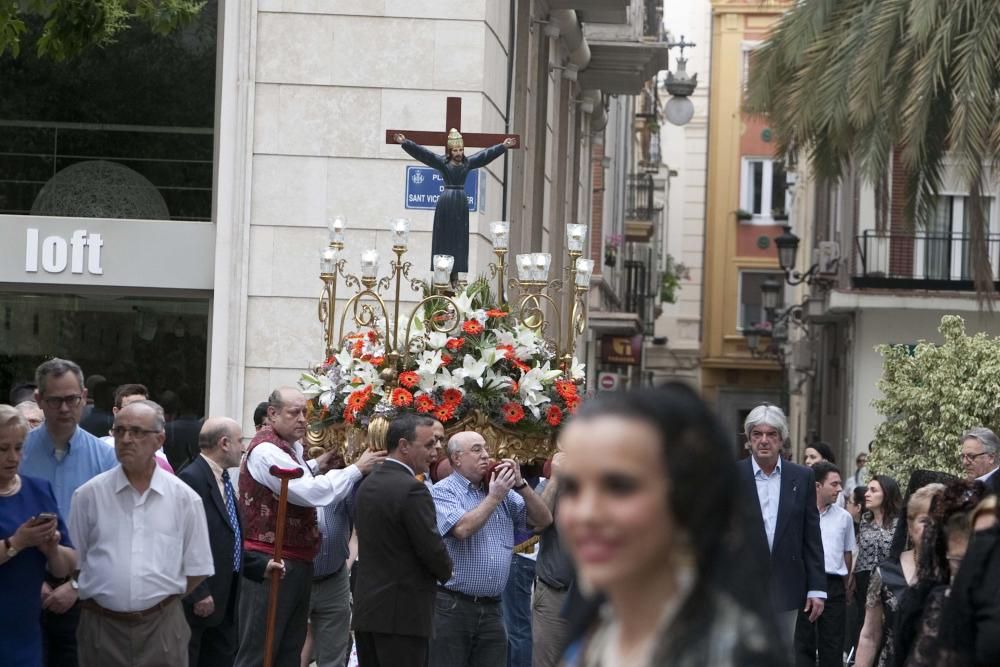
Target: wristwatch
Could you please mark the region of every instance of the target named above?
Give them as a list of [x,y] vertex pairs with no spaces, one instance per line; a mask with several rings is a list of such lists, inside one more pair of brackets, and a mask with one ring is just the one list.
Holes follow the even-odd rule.
[[4,545],[8,559],[13,558],[20,552],[12,544],[9,538],[3,538]]
[[72,576],[70,576],[69,581],[71,588],[75,591],[79,591],[79,584],[76,578]]
[[528,485],[527,481],[523,480],[522,480],[521,484],[517,485],[513,487],[514,490],[519,491],[524,488]]

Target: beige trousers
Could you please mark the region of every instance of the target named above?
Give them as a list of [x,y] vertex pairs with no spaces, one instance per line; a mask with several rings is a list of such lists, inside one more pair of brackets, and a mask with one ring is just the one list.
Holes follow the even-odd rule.
[[160,612],[134,622],[110,618],[90,609],[82,608],[80,621],[77,632],[79,667],[187,667],[190,630],[184,614],[181,602],[178,598]]

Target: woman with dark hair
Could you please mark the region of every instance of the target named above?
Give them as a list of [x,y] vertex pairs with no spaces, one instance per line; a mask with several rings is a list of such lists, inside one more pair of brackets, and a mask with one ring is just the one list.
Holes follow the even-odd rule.
[[[895,531],[896,535],[890,555],[873,570],[867,591],[864,620],[857,646],[856,667],[892,667],[895,663],[895,633],[897,613],[907,588],[917,582],[917,565],[924,530],[931,522],[929,515],[932,499],[946,487],[941,483],[930,483],[915,489],[914,477],[911,477],[904,524],[900,522]],[[913,546],[908,550],[901,552],[900,546],[908,542]],[[905,534],[908,539],[900,539],[900,534]]]
[[681,667],[709,665],[724,667],[785,665],[787,650],[775,640],[776,632],[764,609],[768,599],[762,583],[766,574],[753,559],[737,556],[747,542],[740,514],[737,471],[730,441],[705,404],[688,386],[670,383],[661,389],[606,395],[584,404],[559,437],[565,457],[560,473],[562,487],[557,516],[558,530],[575,561],[581,590],[599,594],[586,607],[564,661],[569,667]]
[[944,490],[933,498],[930,510],[931,522],[924,532],[917,565],[917,580],[900,604],[898,625],[895,638],[895,650],[896,664],[908,667],[935,667],[940,664],[938,639],[944,604],[954,577],[967,549],[971,532],[970,515],[982,498],[984,487],[981,483],[967,480],[954,480],[945,486]]
[[867,491],[867,487],[859,486],[853,489],[848,496],[845,505],[845,509],[851,514],[855,527],[855,535],[857,536],[860,530],[860,525],[865,509],[865,495]]
[[856,622],[850,634],[854,646],[858,646],[858,638],[864,621],[867,595],[872,572],[883,561],[889,557],[898,518],[902,504],[902,499],[898,484],[893,478],[883,475],[876,475],[867,485],[864,495],[865,508],[861,516],[858,537],[858,550],[854,573],[853,599],[857,612]]
[[821,441],[817,441],[806,446],[803,453],[803,464],[810,467],[821,461],[825,461],[835,465],[836,461],[831,447],[828,443]]

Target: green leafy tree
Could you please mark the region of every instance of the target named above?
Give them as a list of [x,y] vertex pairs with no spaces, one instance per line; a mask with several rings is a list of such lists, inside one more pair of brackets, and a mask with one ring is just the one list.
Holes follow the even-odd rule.
[[939,330],[945,341],[939,345],[921,340],[914,348],[903,345],[881,345],[878,349],[884,360],[883,375],[878,385],[884,397],[873,404],[885,420],[877,429],[873,451],[868,461],[872,472],[889,474],[904,483],[914,469],[929,469],[961,474],[958,458],[960,434],[975,426],[1000,427],[1000,337],[990,337],[985,334],[967,335],[962,317],[950,315],[942,318]]
[[850,163],[873,185],[885,184],[892,156],[897,150],[906,174],[907,218],[921,227],[931,220],[941,184],[946,154],[954,159],[959,175],[969,194],[973,276],[981,296],[994,291],[986,240],[986,214],[980,194],[986,190],[987,166],[1000,162],[1000,102],[996,93],[1000,80],[1000,3],[995,0],[802,0],[789,9],[751,63],[746,110],[753,114],[767,114],[783,156],[804,150],[819,177],[836,179]]
[[156,34],[166,34],[194,20],[206,2],[196,0],[0,0],[0,56],[9,52],[15,57],[19,55],[23,39],[31,34],[28,28],[35,18],[42,20],[42,29],[36,40],[37,54],[60,61],[74,57],[90,47],[105,46],[114,42],[117,36],[136,21],[144,23]]

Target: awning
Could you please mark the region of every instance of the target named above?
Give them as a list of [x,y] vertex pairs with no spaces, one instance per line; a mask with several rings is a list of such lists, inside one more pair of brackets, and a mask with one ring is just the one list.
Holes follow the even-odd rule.
[[627,12],[630,0],[549,0],[547,4],[551,10],[575,10],[580,21],[587,23],[597,23],[620,24],[626,23],[628,19]]
[[637,94],[643,89],[645,82],[655,77],[658,72],[669,68],[668,51],[667,44],[663,42],[615,41],[597,41],[587,38],[591,51],[590,65],[579,73],[579,83],[582,88],[597,88],[609,94]]

